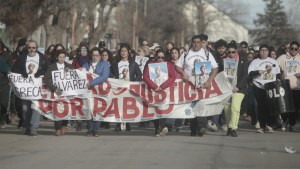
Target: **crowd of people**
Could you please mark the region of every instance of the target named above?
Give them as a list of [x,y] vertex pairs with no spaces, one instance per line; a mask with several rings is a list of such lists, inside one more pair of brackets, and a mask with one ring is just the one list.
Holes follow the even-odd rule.
[[[90,49],[87,43],[82,42],[68,53],[65,47],[60,44],[54,44],[49,46],[44,54],[38,51],[38,45],[36,41],[22,38],[18,41],[18,45],[12,53],[1,40],[0,45],[0,99],[1,107],[0,122],[1,128],[5,128],[6,124],[13,123],[17,116],[19,120],[17,127],[24,129],[26,135],[37,136],[41,114],[36,110],[31,108],[32,101],[20,99],[13,94],[7,76],[9,72],[18,73],[25,78],[32,74],[36,77],[42,77],[49,89],[58,95],[62,95],[62,90],[53,84],[51,71],[62,70],[67,71],[71,69],[83,69],[99,76],[88,82],[86,87],[91,87],[103,83],[109,78],[113,78],[128,81],[144,81],[153,92],[160,92],[171,86],[177,78],[194,83],[198,87],[209,89],[217,74],[223,72],[232,86],[232,96],[220,114],[208,117],[197,117],[190,119],[165,119],[153,120],[155,131],[155,136],[164,136],[174,128],[179,132],[183,124],[190,124],[191,136],[203,136],[207,130],[215,132],[219,130],[227,131],[226,136],[237,137],[238,124],[241,119],[248,120],[256,128],[258,133],[271,133],[275,130],[297,131],[295,127],[298,116],[299,104],[296,103],[300,98],[300,66],[299,43],[295,41],[283,44],[278,50],[266,44],[262,44],[257,47],[249,46],[247,42],[243,41],[239,43],[233,40],[228,42],[222,39],[215,42],[209,42],[206,34],[200,34],[192,36],[190,48],[177,47],[171,42],[165,43],[166,49],[154,42],[151,47],[147,40],[143,40],[140,47],[134,51],[127,43],[121,43],[117,53],[113,53],[105,47],[105,42],[100,41],[97,47]],[[271,112],[268,102],[268,94],[265,87],[266,83],[281,81],[289,81],[295,109],[290,112],[281,113]],[[72,124],[76,125],[76,130],[81,131],[83,121],[74,121],[63,120],[54,122],[55,136],[64,135]],[[107,122],[94,121],[93,119],[87,121],[87,131],[86,136],[99,136],[99,127],[109,129],[111,125]],[[131,131],[130,123],[116,123],[115,131]],[[167,73],[164,74],[161,63],[166,63]],[[149,122],[140,122],[139,127],[147,127]],[[149,73],[151,68],[156,74],[152,77]],[[206,72],[210,68],[209,74]]]

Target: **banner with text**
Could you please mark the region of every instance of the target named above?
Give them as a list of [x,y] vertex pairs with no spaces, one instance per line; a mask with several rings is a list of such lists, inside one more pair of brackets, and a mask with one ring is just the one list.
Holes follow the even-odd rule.
[[36,78],[32,75],[28,75],[28,78],[24,78],[21,74],[11,73],[9,73],[8,76],[10,83],[13,87],[12,86],[15,95],[21,99],[26,100],[33,100],[42,99],[42,78]]
[[[109,79],[105,83],[92,87],[84,94],[73,96],[58,96],[53,92],[46,90],[47,86],[43,85],[42,96],[42,100],[34,101],[35,109],[39,110],[41,114],[53,120],[87,120],[92,118],[97,121],[118,122],[134,122],[147,121],[160,118],[192,118],[196,116],[209,116],[221,113],[224,106],[228,101],[232,94],[232,89],[225,76],[224,73],[219,73],[213,82],[211,88],[207,89],[197,88],[191,83],[178,80],[172,86],[161,92],[157,93],[151,91],[144,82],[132,82],[116,79]],[[87,74],[87,81],[90,81],[97,76],[93,74]]]

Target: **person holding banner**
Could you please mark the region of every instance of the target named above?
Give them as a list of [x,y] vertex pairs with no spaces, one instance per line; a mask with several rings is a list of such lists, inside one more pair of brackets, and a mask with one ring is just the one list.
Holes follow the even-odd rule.
[[[260,125],[261,128],[256,131],[259,133],[272,133],[273,129],[269,126],[268,126],[270,122],[270,110],[268,105],[267,94],[266,90],[265,89],[265,84],[270,82],[274,82],[278,79],[280,79],[280,70],[279,66],[276,61],[272,58],[268,57],[269,53],[269,49],[267,45],[264,44],[259,46],[259,58],[253,60],[249,66],[248,71],[248,75],[250,79],[250,80],[253,84],[254,93],[257,103],[257,108],[258,118]],[[275,75],[271,80],[263,78],[265,74],[266,74],[269,72]]]
[[[187,54],[182,54],[177,63],[176,64],[176,71],[177,71],[181,74],[182,74],[184,82],[185,81],[189,81],[193,83],[194,83],[195,79],[195,75],[193,75],[194,67],[194,63],[196,59],[199,59],[201,63],[202,62],[207,61],[211,62],[212,71],[211,72],[207,81],[203,84],[203,88],[210,88],[213,80],[217,74],[218,70],[218,66],[213,56],[210,52],[204,50],[202,45],[206,43],[203,35],[194,35],[191,40],[191,44],[192,46],[190,50],[189,50]],[[191,136],[196,136],[197,134],[201,137],[206,132],[207,122],[207,117],[196,117],[192,119],[191,118],[190,124],[191,132]]]
[[[54,92],[59,96],[62,94],[62,90],[53,84],[52,77],[52,71],[63,70],[66,72],[68,70],[73,68],[72,65],[71,65],[64,61],[67,55],[67,52],[64,50],[58,50],[55,55],[56,57],[56,63],[53,64],[49,66],[47,71],[46,72],[45,77],[44,79],[47,86],[50,90]],[[58,121],[54,121],[55,133],[56,136],[60,136],[65,134],[67,130],[68,120],[60,120]]]
[[[164,52],[160,49],[158,50],[157,50],[155,54],[154,59],[146,64],[143,73],[143,78],[144,82],[148,85],[151,90],[158,93],[169,87],[174,84],[176,77],[174,65],[174,63],[165,60],[165,56]],[[151,66],[149,65],[153,65],[158,63],[165,63],[167,66],[167,73],[168,73],[166,78],[163,82],[159,81],[157,81],[157,69],[158,67],[160,72],[161,70],[160,66],[156,66],[155,71],[155,73],[151,72],[150,68]],[[160,136],[164,136],[172,126],[172,124],[168,123],[166,122],[168,121],[161,121],[163,125],[160,134],[159,131],[159,123],[160,121],[161,120],[158,119],[154,120],[155,131],[155,135],[158,136],[158,133]],[[155,74],[155,78],[151,80],[150,74],[151,73]]]
[[[90,58],[88,45],[84,42],[81,42],[78,48],[77,49],[77,54],[75,58],[73,60],[72,65],[74,69],[78,69],[82,67],[83,67],[84,64],[90,64],[91,61]],[[77,120],[76,123],[77,124],[76,131],[81,131],[82,129],[82,124],[80,120]]]
[[[26,47],[27,51],[22,54],[18,59],[17,57],[16,63],[13,68],[12,72],[22,74],[23,78],[27,79],[29,75],[29,71],[28,67],[30,64],[34,64],[37,71],[34,75],[35,78],[43,76],[45,74],[45,70],[46,66],[44,66],[46,63],[45,56],[44,58],[43,54],[37,51],[38,47],[38,43],[36,41],[32,40],[28,40]],[[24,122],[23,126],[26,128],[25,133],[27,135],[36,136],[38,135],[37,131],[36,131],[39,126],[40,116],[39,112],[36,110],[31,108],[32,103],[33,104],[31,100],[21,100]]]
[[[87,87],[88,85],[88,88],[92,87],[101,83],[104,83],[108,78],[110,73],[109,66],[108,62],[103,59],[104,58],[101,59],[100,53],[99,49],[95,47],[91,50],[92,56],[92,60],[91,64],[89,64],[87,63],[82,66],[90,73],[99,75],[96,78],[88,82]],[[92,119],[87,121],[87,128],[88,130],[86,136],[92,136],[99,137],[98,130],[100,126],[100,121],[94,121],[93,118]]]
[[[123,79],[124,78],[122,73],[124,69],[128,69],[129,71],[129,81],[141,81],[142,75],[141,71],[138,65],[133,59],[131,56],[131,49],[129,45],[125,43],[122,43],[118,52],[118,57],[119,55],[118,61],[111,64],[110,68],[111,74],[110,73],[111,78],[119,79]],[[116,131],[121,131],[121,124],[119,123],[117,123],[115,130]],[[130,123],[126,123],[126,131],[131,131],[131,128],[129,124]]]

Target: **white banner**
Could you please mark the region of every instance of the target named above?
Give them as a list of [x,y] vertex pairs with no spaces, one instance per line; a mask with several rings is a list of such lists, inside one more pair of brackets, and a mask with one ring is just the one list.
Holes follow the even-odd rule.
[[35,100],[42,99],[42,78],[36,78],[32,75],[28,75],[28,78],[23,78],[21,74],[11,73],[9,73],[8,76],[10,83],[14,91],[15,95],[21,99],[26,100]]
[[[41,114],[53,120],[85,120],[94,118],[94,120],[112,122],[134,122],[147,121],[160,118],[192,118],[196,116],[208,116],[220,114],[224,106],[232,95],[232,89],[225,76],[224,73],[219,73],[213,82],[211,88],[207,89],[196,88],[192,83],[178,80],[172,86],[161,92],[155,93],[150,90],[144,82],[128,82],[123,80],[113,79],[109,79],[105,83],[92,87],[85,94],[69,97],[58,97],[55,93],[48,90],[43,91],[43,99],[38,101],[34,101],[36,109],[40,110]],[[96,75],[87,74],[88,81],[92,80]]]
[[62,68],[61,70],[53,71],[52,72],[52,79],[54,86],[56,86],[60,89],[62,90],[62,96],[67,96],[78,95],[82,94],[87,93],[87,89],[86,85],[87,81],[86,77],[86,73],[85,71],[81,71],[77,69],[65,71]]

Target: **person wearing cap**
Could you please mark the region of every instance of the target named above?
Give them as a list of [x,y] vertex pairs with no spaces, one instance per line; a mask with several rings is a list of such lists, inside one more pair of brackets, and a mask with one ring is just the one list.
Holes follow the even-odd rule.
[[98,47],[101,52],[104,48],[105,50],[106,45],[104,41],[101,41],[98,43]]
[[[248,70],[248,74],[249,78],[253,85],[254,93],[257,103],[257,108],[258,120],[260,124],[260,128],[256,131],[259,133],[272,133],[273,129],[269,126],[268,126],[270,122],[270,112],[268,104],[267,95],[264,84],[265,85],[267,83],[277,81],[275,80],[280,79],[280,68],[276,61],[272,58],[268,57],[269,53],[269,49],[267,45],[264,44],[259,46],[259,58],[253,60],[250,64]],[[271,73],[275,76],[271,80],[263,78],[266,73]]]
[[[289,127],[289,131],[293,132],[296,131],[295,124],[296,126],[297,116],[298,110],[300,109],[298,101],[300,100],[300,86],[299,82],[300,76],[300,68],[299,64],[300,62],[299,47],[299,43],[296,41],[294,41],[290,43],[290,47],[287,53],[282,55],[276,60],[280,68],[281,74],[281,79],[288,79],[290,82],[290,86],[292,90],[292,94],[295,107],[295,112],[289,112],[288,116],[283,114],[282,115],[284,121],[288,122]],[[287,61],[291,61],[289,63],[296,62],[298,66],[292,66],[293,70],[295,70],[296,74],[292,74],[288,73],[289,69],[289,65],[287,65]]]
[[[207,81],[203,84],[203,88],[210,88],[213,80],[217,74],[218,70],[218,66],[213,56],[210,52],[206,52],[202,47],[202,40],[206,40],[200,35],[196,35],[192,37],[191,43],[191,47],[187,54],[183,54],[179,59],[176,64],[176,71],[178,71],[182,76],[184,81],[189,81],[193,83],[195,80],[195,75],[191,74],[194,72],[194,63],[196,59],[200,61],[201,62],[207,61],[211,62],[212,71],[211,72]],[[198,133],[198,136],[204,136],[202,135],[206,132],[207,122],[207,117],[196,117],[192,119],[191,118],[190,124],[191,132],[191,136],[196,136]]]
[[161,48],[159,44],[155,42],[156,43],[152,43],[154,44],[149,48],[150,50],[149,62],[150,60],[151,62],[154,58],[155,54],[158,49],[162,49]]

